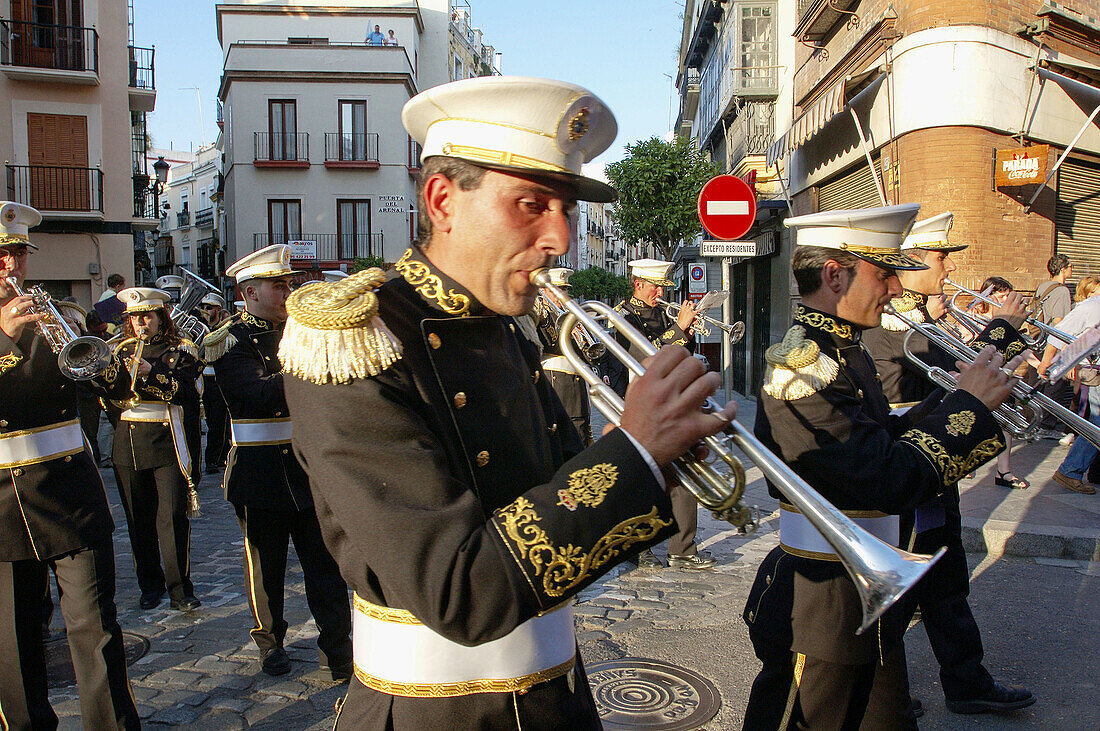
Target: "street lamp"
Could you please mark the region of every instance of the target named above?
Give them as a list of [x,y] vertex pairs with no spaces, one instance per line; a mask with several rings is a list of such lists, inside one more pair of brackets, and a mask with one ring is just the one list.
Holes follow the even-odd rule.
[[153,165],[155,180],[152,186],[151,185],[154,195],[154,210],[159,213],[160,208],[159,203],[159,196],[166,181],[170,165],[165,161],[164,156],[158,156],[157,160]]

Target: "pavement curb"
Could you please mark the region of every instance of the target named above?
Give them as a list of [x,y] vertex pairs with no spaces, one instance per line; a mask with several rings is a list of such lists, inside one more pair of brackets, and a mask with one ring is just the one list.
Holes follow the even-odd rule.
[[1100,561],[1100,535],[1095,531],[1069,527],[1034,524],[1003,520],[962,518],[962,540],[965,551],[971,552],[1028,557],[1059,558],[1086,561]]

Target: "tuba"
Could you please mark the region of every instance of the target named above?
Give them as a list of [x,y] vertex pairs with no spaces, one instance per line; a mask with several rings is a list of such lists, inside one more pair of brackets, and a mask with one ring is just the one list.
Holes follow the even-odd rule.
[[31,296],[32,302],[31,313],[47,315],[37,323],[37,328],[48,343],[52,351],[58,355],[58,366],[64,376],[77,381],[89,380],[103,374],[112,363],[111,348],[100,338],[93,336],[78,336],[63,318],[51,301],[50,295],[39,284],[25,291],[19,285],[15,277],[7,277],[7,284],[12,287],[18,296]]
[[219,290],[186,268],[180,267],[180,271],[184,281],[180,294],[180,300],[172,309],[170,314],[173,324],[201,349],[203,340],[210,331],[209,327],[198,317],[191,313],[201,302],[204,297],[211,293],[219,293]]

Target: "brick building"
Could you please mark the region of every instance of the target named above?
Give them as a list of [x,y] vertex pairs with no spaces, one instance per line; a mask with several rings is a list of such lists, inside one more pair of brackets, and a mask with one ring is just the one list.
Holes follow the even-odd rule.
[[[922,203],[921,219],[950,209],[956,214],[952,238],[972,246],[954,257],[959,265],[955,280],[974,285],[989,275],[1003,275],[1021,289],[1032,289],[1046,277],[1045,262],[1054,253],[1067,253],[1076,264],[1074,275],[1100,274],[1100,88],[1100,0],[1081,0],[1071,8],[1049,0],[1000,0],[960,3],[950,0],[798,0],[795,27],[794,122],[768,149],[767,164],[777,164],[788,184],[794,214],[824,210],[910,202]],[[1040,160],[1037,184],[995,184],[996,152],[1017,149],[1017,158],[1039,145],[1050,145]]]

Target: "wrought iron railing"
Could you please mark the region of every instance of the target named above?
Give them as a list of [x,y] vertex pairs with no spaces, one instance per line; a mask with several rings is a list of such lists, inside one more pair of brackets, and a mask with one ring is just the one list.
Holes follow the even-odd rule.
[[305,233],[297,235],[272,234],[265,233],[254,233],[254,247],[258,250],[269,245],[294,241],[314,242],[316,246],[316,260],[325,261],[349,260],[383,254],[383,232],[359,233]]
[[0,65],[31,67],[73,71],[90,71],[98,73],[98,34],[94,28],[37,23],[22,21],[0,20]]
[[29,205],[40,210],[82,212],[103,211],[103,172],[96,168],[17,165],[7,165],[7,194],[9,200]]
[[129,46],[129,87],[148,90],[155,90],[155,74],[154,59],[155,49]]
[[333,161],[348,162],[379,162],[379,133],[325,133],[325,162]]
[[195,211],[194,224],[195,226],[201,228],[209,228],[213,227],[213,207],[211,206]]
[[729,131],[727,142],[729,146],[729,159],[731,167],[735,167],[747,155],[761,155],[765,154],[775,135],[774,124],[774,102],[751,102],[745,104]]
[[309,133],[285,133],[255,132],[254,137],[254,160],[260,162],[309,162]]
[[183,227],[191,225],[191,213],[189,209],[180,210],[176,215],[176,221],[177,227]]
[[160,213],[156,210],[157,202],[157,197],[148,184],[148,177],[138,175],[134,177],[134,218],[157,219]]

